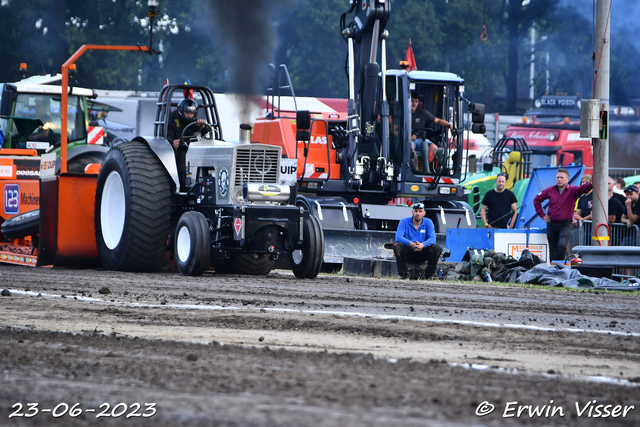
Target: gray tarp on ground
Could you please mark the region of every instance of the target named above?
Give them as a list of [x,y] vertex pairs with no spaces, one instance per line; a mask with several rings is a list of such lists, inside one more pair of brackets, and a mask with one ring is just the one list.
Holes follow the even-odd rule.
[[501,282],[534,284],[546,286],[559,286],[569,288],[580,288],[633,291],[640,290],[640,280],[636,278],[621,282],[617,282],[607,278],[595,278],[583,275],[577,270],[564,265],[548,266],[541,264],[539,258],[525,250],[522,254],[520,261],[506,265],[495,275],[495,280]]
[[618,290],[633,291],[640,290],[640,280],[633,278],[623,282],[619,282],[606,278],[595,278],[582,275],[579,271],[563,265],[548,266],[540,264],[527,271],[521,267],[516,268],[520,274],[515,271],[508,278],[510,283],[521,283],[534,284],[548,286],[559,286],[569,288],[580,288]]
[[640,290],[640,280],[636,279],[630,279],[629,281],[619,282],[606,278],[595,278],[582,275],[579,271],[563,265],[548,266],[541,264],[521,274],[516,280],[517,283],[523,283],[536,284],[548,286],[560,286],[568,288],[584,288],[599,289],[622,290]]

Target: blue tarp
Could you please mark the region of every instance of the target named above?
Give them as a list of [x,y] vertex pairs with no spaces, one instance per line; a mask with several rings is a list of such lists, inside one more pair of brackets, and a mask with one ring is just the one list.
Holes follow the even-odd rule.
[[[549,167],[545,168],[534,168],[519,211],[518,218],[515,229],[523,229],[528,228],[535,229],[546,230],[546,223],[536,214],[533,202],[534,197],[546,188],[556,184],[556,175],[559,167]],[[564,167],[570,174],[569,185],[580,185],[582,177],[585,167],[581,165],[579,166],[568,166]],[[548,200],[543,202],[542,206],[545,211],[548,204]]]

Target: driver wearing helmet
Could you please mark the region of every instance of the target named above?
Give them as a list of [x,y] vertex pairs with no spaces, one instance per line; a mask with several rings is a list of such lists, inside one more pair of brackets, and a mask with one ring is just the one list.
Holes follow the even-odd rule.
[[[184,99],[177,105],[177,110],[172,113],[169,119],[167,134],[167,139],[171,142],[174,149],[180,151],[180,147],[186,151],[186,147],[185,144],[180,145],[181,141],[182,133],[185,127],[197,120],[196,119],[198,107],[198,103],[192,99]],[[205,119],[197,119],[200,128],[205,123]],[[192,135],[184,135],[188,137]]]
[[[191,136],[200,129],[205,122],[205,119],[196,119],[197,116],[198,104],[195,100],[187,98],[180,101],[176,110],[171,113],[167,128],[167,140],[171,143],[176,155],[177,166],[180,177],[181,184],[184,184],[184,176],[186,173],[186,163],[185,158],[187,149],[187,145],[182,141],[183,131],[189,124],[197,121],[198,125],[188,129],[189,135],[183,135],[187,137]],[[190,132],[193,128],[193,133]]]

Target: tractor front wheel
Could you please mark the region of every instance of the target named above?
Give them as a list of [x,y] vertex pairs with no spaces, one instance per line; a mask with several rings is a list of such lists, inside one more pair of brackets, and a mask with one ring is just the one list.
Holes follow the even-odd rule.
[[295,276],[299,278],[315,278],[321,271],[324,255],[324,236],[322,231],[322,227],[319,220],[311,214],[304,224],[303,231],[303,246],[302,250],[296,250],[290,253],[290,265]]
[[183,214],[179,220],[176,229],[174,243],[177,266],[180,272],[186,276],[198,276],[203,274],[210,264],[210,252],[211,246],[209,229],[206,217],[201,212],[190,211]]

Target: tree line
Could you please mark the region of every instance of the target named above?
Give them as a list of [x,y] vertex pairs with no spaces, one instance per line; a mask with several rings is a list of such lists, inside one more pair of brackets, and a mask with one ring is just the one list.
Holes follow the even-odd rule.
[[[345,68],[347,46],[339,32],[339,16],[349,8],[349,0],[283,0],[276,2],[261,0],[228,1],[220,0],[184,0],[177,2],[160,0],[153,26],[153,48],[163,53],[153,55],[131,52],[88,52],[77,63],[77,85],[98,89],[158,91],[167,79],[172,83],[192,82],[209,86],[216,92],[230,92],[234,77],[255,68],[263,89],[266,84],[266,62],[287,64],[297,96],[347,97],[347,82]],[[530,28],[536,28],[535,97],[544,95],[549,71],[549,92],[579,93],[584,98],[591,98],[593,65],[592,21],[579,2],[558,2],[554,0],[392,0],[387,45],[387,68],[396,68],[405,55],[410,38],[419,70],[452,71],[465,79],[468,98],[487,104],[487,111],[515,112],[525,110],[529,104]],[[29,64],[27,75],[59,72],[63,62],[83,44],[132,45],[149,43],[149,22],[147,1],[139,0],[0,0],[0,38],[3,42],[3,65],[0,69],[0,82],[21,80],[20,62]],[[640,61],[637,48],[612,37],[611,62],[611,103],[627,104],[633,98],[640,98],[634,74]],[[488,40],[480,40],[484,25]],[[268,33],[255,32],[264,25]],[[234,4],[238,11],[228,11]],[[256,57],[254,62],[242,60]]]

